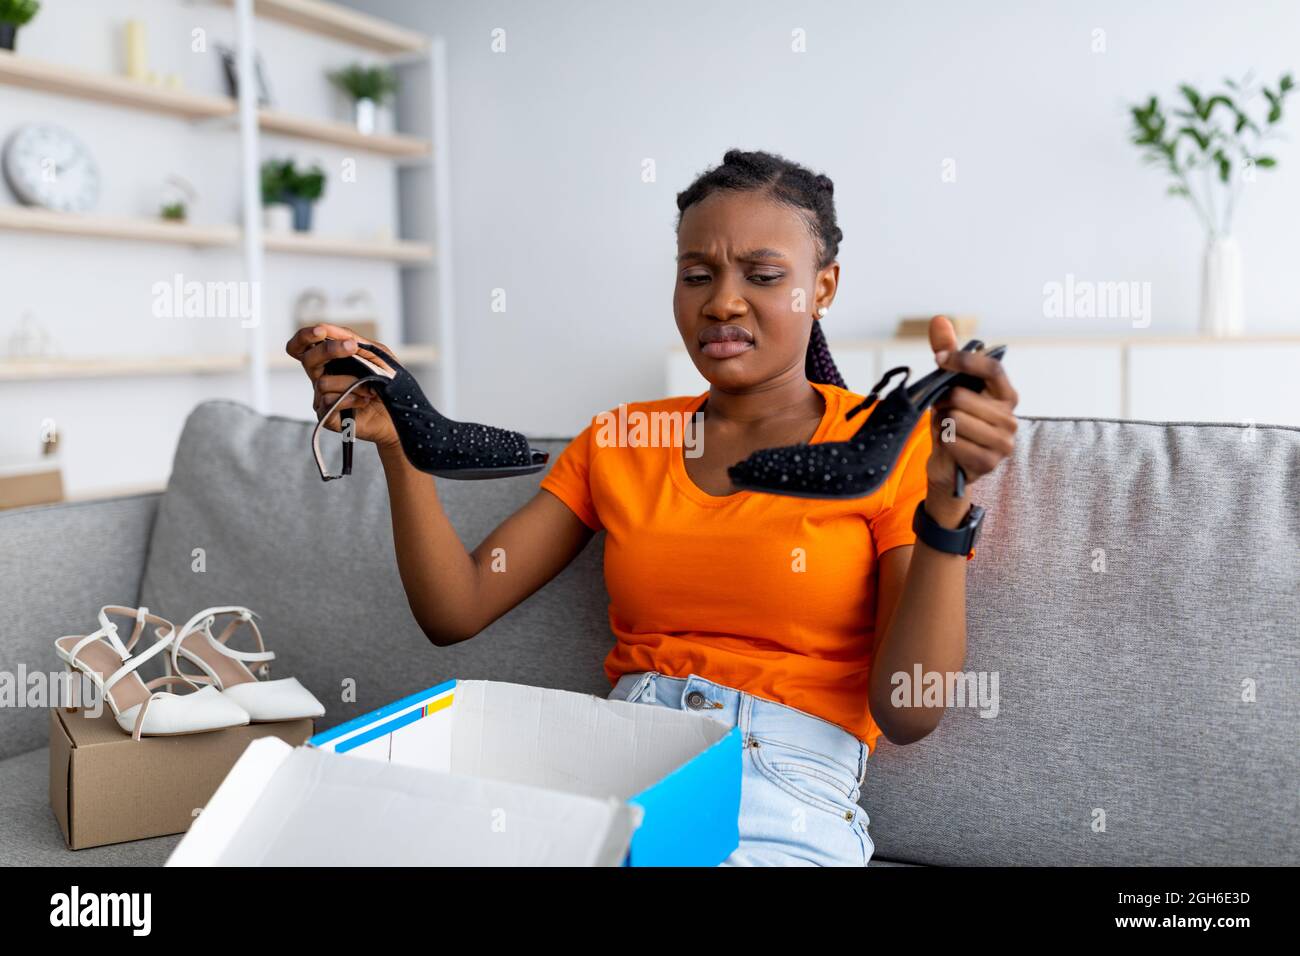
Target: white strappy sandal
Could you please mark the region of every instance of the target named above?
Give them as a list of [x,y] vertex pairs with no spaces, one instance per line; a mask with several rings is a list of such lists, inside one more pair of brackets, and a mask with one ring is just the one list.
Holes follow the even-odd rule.
[[[145,682],[136,671],[150,659],[169,650],[177,636],[171,621],[150,613],[148,609],[109,605],[99,611],[100,629],[90,634],[61,637],[55,641],[56,653],[70,669],[88,675],[107,701],[120,727],[137,741],[143,736],[170,736],[206,732],[250,723],[248,712],[210,687],[201,688],[181,675],[169,675]],[[129,639],[124,645],[109,614],[135,618],[135,626]],[[132,651],[149,622],[155,625],[156,642],[142,653],[133,655]],[[154,690],[157,686],[183,684],[195,691],[187,695]]]
[[[210,607],[195,614],[180,630],[169,654],[170,671],[181,674],[179,663],[181,657],[202,669],[205,676],[185,675],[190,681],[209,684],[247,711],[252,722],[269,722],[322,716],[326,709],[296,678],[266,679],[275,653],[267,650],[253,612],[242,606]],[[258,651],[235,651],[226,644],[240,624],[247,624],[256,641]],[[212,628],[218,617],[234,616],[217,637],[213,635]],[[258,664],[256,675],[246,664]]]

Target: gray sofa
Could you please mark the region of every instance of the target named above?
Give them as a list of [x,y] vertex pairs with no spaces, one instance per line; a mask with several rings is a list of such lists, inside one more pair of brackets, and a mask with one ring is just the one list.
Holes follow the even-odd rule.
[[[974,490],[990,512],[976,558],[969,567],[969,670],[998,675],[998,712],[989,719],[973,708],[952,710],[931,738],[902,749],[883,742],[870,761],[862,796],[880,864],[1282,864],[1300,859],[1296,790],[1300,717],[1300,429],[1029,418],[1021,420],[1016,455]],[[607,695],[601,663],[610,643],[600,534],[559,577],[472,641],[445,650],[430,645],[410,618],[392,554],[385,486],[373,448],[359,445],[353,478],[322,484],[308,453],[308,423],[260,416],[237,404],[214,402],[196,407],[183,432],[166,494],[0,512],[0,669],[58,669],[50,647],[55,636],[88,632],[102,603],[142,604],[177,621],[206,606],[238,602],[260,611],[279,674],[297,674],[327,705],[321,729],[448,677],[486,678]],[[158,864],[165,859],[177,836],[79,851],[66,851],[47,803],[46,712],[35,707],[0,710],[0,864]],[[459,533],[470,548],[535,491],[540,476],[491,482],[439,481],[439,492]],[[555,458],[567,439],[534,439]],[[357,702],[340,703],[341,687],[355,680]],[[206,569],[193,570],[201,548]]]

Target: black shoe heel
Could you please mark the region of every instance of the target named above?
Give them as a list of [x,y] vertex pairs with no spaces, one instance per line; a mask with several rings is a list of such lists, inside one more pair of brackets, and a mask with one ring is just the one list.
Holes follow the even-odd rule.
[[[886,372],[864,400],[846,413],[846,420],[874,405],[872,411],[853,438],[840,442],[797,445],[759,450],[727,470],[732,482],[738,489],[790,496],[821,499],[865,497],[878,489],[889,476],[909,435],[926,409],[952,388],[960,386],[981,392],[985,380],[947,369],[937,369],[908,386],[906,377],[911,371],[902,365]],[[904,374],[904,381],[882,400],[877,401],[879,393],[900,372]],[[984,353],[1000,361],[1005,352],[1005,346],[998,346]],[[972,339],[961,351],[981,351],[983,343]],[[964,475],[958,475],[958,489],[962,488]]]
[[[442,416],[425,397],[414,377],[386,352],[370,344],[358,343],[358,355],[329,361],[324,368],[325,374],[357,376],[357,381],[350,385],[312,430],[312,449],[323,481],[328,481],[351,474],[353,443],[344,436],[342,472],[336,476],[328,473],[318,438],[324,422],[338,409],[338,405],[359,387],[370,385],[388,410],[406,458],[416,469],[445,479],[476,480],[522,476],[539,472],[549,460],[549,452],[532,448],[521,433],[485,425],[455,421]],[[344,424],[355,417],[355,409],[344,409],[339,413]],[[360,353],[370,352],[373,359]]]

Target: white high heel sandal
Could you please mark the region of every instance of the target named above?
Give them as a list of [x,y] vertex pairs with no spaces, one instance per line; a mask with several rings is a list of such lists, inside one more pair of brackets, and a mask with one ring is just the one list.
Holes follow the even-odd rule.
[[[110,605],[102,607],[99,613],[100,629],[90,634],[61,637],[55,641],[55,652],[73,672],[79,671],[89,676],[108,703],[120,727],[137,741],[143,736],[168,736],[198,733],[249,724],[249,715],[235,702],[225,698],[212,687],[199,688],[182,675],[169,675],[145,682],[136,671],[150,659],[169,650],[177,636],[172,622],[150,613],[146,607],[134,608]],[[117,625],[109,619],[109,613],[136,619],[130,639],[124,645],[118,634]],[[132,655],[133,650],[148,623],[155,623],[156,642],[141,654]],[[187,684],[195,692],[181,695],[156,690],[157,686]]]
[[[179,659],[183,658],[201,669],[205,676],[185,675],[190,681],[210,684],[247,711],[252,722],[268,722],[323,716],[325,707],[294,677],[260,680],[269,676],[269,667],[276,654],[266,649],[254,612],[241,606],[209,607],[195,614],[180,630],[169,654],[171,671],[181,675]],[[240,624],[247,624],[256,641],[258,651],[235,651],[226,644]],[[219,616],[234,615],[218,636],[214,636],[211,629]],[[256,674],[248,668],[247,663],[259,664]]]

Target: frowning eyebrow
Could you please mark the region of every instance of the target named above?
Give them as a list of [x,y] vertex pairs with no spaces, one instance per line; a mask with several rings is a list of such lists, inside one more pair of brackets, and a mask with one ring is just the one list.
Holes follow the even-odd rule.
[[[760,248],[744,253],[736,258],[740,261],[758,261],[787,258],[783,252],[769,248]],[[689,250],[680,254],[677,259],[678,263],[682,264],[688,261],[708,261],[711,257],[706,253],[693,250]]]

